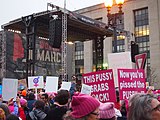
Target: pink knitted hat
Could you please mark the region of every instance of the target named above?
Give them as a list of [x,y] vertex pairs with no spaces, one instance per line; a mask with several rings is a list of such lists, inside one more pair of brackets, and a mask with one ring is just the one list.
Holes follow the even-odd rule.
[[20,104],[23,106],[27,103],[27,102],[28,101],[23,98],[20,99]]
[[99,101],[91,96],[83,94],[79,93],[81,94],[78,94],[74,95],[71,102],[71,106],[73,111],[71,112],[71,116],[75,118],[80,118],[85,116],[97,109],[100,105]]
[[100,116],[101,119],[107,119],[111,118],[115,116],[114,103],[110,102],[106,102],[108,103],[101,103],[99,108]]

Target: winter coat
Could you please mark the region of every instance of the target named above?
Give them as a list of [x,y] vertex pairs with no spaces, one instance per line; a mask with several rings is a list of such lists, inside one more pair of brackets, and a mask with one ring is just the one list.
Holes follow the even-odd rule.
[[32,110],[29,114],[29,120],[45,120],[45,119],[47,115],[47,114],[43,112],[43,111],[39,109],[34,109],[36,110]]
[[46,120],[63,120],[64,113],[65,115],[68,109],[67,106],[59,106],[54,104],[51,108],[47,115]]
[[19,110],[19,116],[22,120],[26,120],[26,116],[22,107],[19,107],[18,112]]

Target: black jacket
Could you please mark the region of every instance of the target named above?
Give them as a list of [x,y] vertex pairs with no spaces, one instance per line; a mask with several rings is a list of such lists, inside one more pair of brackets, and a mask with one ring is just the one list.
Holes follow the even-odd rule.
[[64,113],[65,115],[67,111],[68,110],[66,106],[61,106],[61,107],[57,105],[54,104],[52,108],[50,110],[47,115],[46,120],[63,120]]

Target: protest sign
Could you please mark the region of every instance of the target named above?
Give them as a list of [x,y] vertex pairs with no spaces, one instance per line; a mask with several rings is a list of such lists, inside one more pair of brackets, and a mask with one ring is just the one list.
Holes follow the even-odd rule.
[[130,52],[123,52],[119,53],[109,53],[108,55],[108,59],[109,69],[112,69],[114,74],[113,77],[114,75],[114,81],[115,87],[118,87],[118,78],[117,69],[120,68],[132,69],[131,54]]
[[31,89],[40,88],[44,88],[44,85],[43,76],[30,76],[32,77],[28,77],[28,88]]
[[10,98],[14,98],[15,101],[17,94],[18,83],[18,79],[4,78],[3,77],[2,83],[2,87],[3,85],[2,90],[2,96],[4,101],[8,101]]
[[86,85],[87,84],[82,84],[81,93],[89,95],[91,95],[92,86]]
[[58,87],[58,77],[51,76],[47,76],[46,78],[46,82],[45,91],[48,92],[53,92],[57,93]]
[[62,85],[60,89],[67,90],[69,91],[71,86],[71,82],[62,82]]
[[105,70],[94,72],[89,73],[85,74],[83,74],[83,83],[92,87],[91,94],[94,98],[95,97],[101,101],[99,102],[106,102],[110,101],[115,102],[116,100],[115,89],[113,76],[113,72],[110,68],[109,70]]
[[130,96],[136,93],[145,93],[146,89],[145,77],[144,70],[142,69],[118,69],[118,74],[119,88],[119,92],[120,98],[121,100],[128,99],[129,99]]
[[32,77],[28,77],[28,88],[31,89],[35,89],[35,93],[36,99],[38,98],[37,94],[38,96],[37,89],[40,88],[44,88],[44,85],[43,76],[30,76]]

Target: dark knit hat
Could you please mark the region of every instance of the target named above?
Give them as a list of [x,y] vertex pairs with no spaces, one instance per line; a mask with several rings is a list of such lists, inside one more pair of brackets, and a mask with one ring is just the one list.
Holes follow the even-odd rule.
[[106,103],[101,103],[99,108],[100,116],[101,119],[108,119],[113,117],[116,116],[115,113],[114,107],[114,103],[110,102]]
[[75,118],[80,118],[85,116],[97,109],[100,105],[99,101],[91,96],[83,94],[79,93],[81,94],[78,94],[74,95],[71,102],[71,106],[73,111],[71,112],[71,116]]

